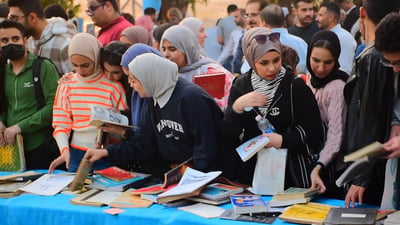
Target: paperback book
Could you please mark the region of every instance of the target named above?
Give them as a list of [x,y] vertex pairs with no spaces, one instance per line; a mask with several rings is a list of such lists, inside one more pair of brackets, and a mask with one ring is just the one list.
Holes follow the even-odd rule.
[[358,160],[366,156],[374,156],[379,155],[387,153],[386,152],[383,147],[383,144],[379,142],[376,141],[356,151],[345,156],[343,161],[345,162],[349,162]]
[[[7,145],[0,147],[0,171],[23,171],[26,169],[24,153],[23,139],[21,135],[17,134],[15,138],[15,142],[14,145]],[[3,135],[3,133],[0,134],[1,135]]]
[[243,162],[245,162],[252,157],[259,151],[267,144],[271,141],[268,139],[270,138],[259,135],[245,142],[236,148],[236,150]]
[[231,203],[236,214],[257,213],[262,212],[266,212],[268,211],[268,207],[266,202],[264,201],[260,195],[231,195],[230,197]]
[[282,220],[293,223],[302,224],[315,224],[322,225],[326,218],[329,211],[329,210],[333,207],[328,205],[310,202],[306,204],[296,204],[291,206],[284,210],[282,214],[278,217]]
[[140,173],[136,172],[132,172],[134,175],[134,177],[120,181],[116,181],[112,179],[99,175],[95,175],[93,181],[88,187],[90,188],[102,190],[115,191],[119,191],[121,192],[126,190],[130,188],[134,188],[143,184],[143,182],[150,178],[151,175],[149,174]]
[[281,192],[279,192],[273,196],[273,199],[276,200],[290,200],[304,198],[310,197],[316,195],[318,192],[318,188],[312,188],[314,189],[307,188],[303,188],[291,187]]
[[132,128],[133,127],[129,125],[129,122],[128,117],[118,112],[113,111],[110,107],[109,109],[95,106],[91,105],[91,115],[89,123],[91,125],[99,127],[104,125],[106,124],[110,124],[124,127],[128,128]]
[[199,196],[200,197],[211,200],[215,200],[226,199],[231,195],[237,194],[243,192],[243,188],[221,183],[212,183],[214,184],[207,185],[202,191]]

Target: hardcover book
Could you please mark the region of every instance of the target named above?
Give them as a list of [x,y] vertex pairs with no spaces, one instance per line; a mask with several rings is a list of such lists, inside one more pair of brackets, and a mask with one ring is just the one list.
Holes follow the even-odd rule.
[[115,191],[119,191],[121,192],[126,190],[130,188],[133,188],[138,185],[143,183],[143,181],[149,179],[151,175],[149,174],[140,173],[136,172],[131,172],[135,175],[133,178],[127,179],[120,181],[116,181],[100,175],[96,175],[92,183],[87,187],[102,190]]
[[344,162],[348,162],[355,161],[362,158],[366,156],[373,156],[377,155],[384,154],[386,153],[381,143],[376,141],[356,151],[345,156],[344,157]]
[[7,145],[0,147],[0,171],[24,171],[26,168],[24,153],[23,140],[22,136],[20,134],[16,134],[15,142],[13,146],[9,145]]
[[253,213],[266,212],[268,211],[268,207],[266,202],[264,201],[260,195],[231,195],[230,197],[233,208],[235,213],[238,214]]
[[201,87],[208,93],[213,97],[219,99],[223,97],[224,96],[225,88],[225,74],[226,73],[222,72],[215,71],[215,73],[203,74],[198,75],[194,75],[193,80],[193,82]]
[[243,188],[225,184],[219,183],[214,183],[205,187],[200,194],[199,197],[206,199],[213,200],[227,199],[230,195],[237,194],[243,192]]
[[259,135],[245,142],[238,147],[237,146],[236,150],[243,162],[245,162],[253,156],[259,151],[267,144],[271,141],[269,139],[268,137],[264,137],[261,135]]
[[90,171],[92,167],[93,163],[91,163],[88,159],[82,158],[82,159],[79,166],[75,176],[69,187],[70,191],[75,191],[80,190],[82,189]]
[[99,170],[95,170],[94,173],[113,180],[116,181],[121,181],[129,179],[131,179],[137,176],[138,175],[134,173],[115,166],[114,166]]
[[375,224],[375,220],[377,213],[377,209],[373,208],[331,208],[324,223],[324,224],[329,225],[373,225]]

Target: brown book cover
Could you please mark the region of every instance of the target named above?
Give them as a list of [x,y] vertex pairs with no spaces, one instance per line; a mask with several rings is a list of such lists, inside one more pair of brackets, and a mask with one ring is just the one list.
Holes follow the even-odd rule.
[[153,202],[141,198],[140,195],[134,194],[129,190],[124,192],[108,205],[111,207],[122,208],[146,208],[153,204]]
[[70,191],[76,191],[82,189],[85,181],[92,167],[93,163],[92,163],[87,159],[83,158],[81,161],[75,176],[70,186],[69,187]]
[[198,75],[194,75],[193,80],[193,82],[201,87],[208,93],[213,97],[219,99],[223,97],[224,96],[225,88],[225,73],[221,72],[215,71],[215,73],[203,74]]

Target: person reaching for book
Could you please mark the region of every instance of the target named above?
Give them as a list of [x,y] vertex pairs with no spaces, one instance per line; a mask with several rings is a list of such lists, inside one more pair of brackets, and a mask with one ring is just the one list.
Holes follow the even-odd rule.
[[[317,101],[322,120],[327,126],[327,132],[325,144],[319,155],[319,159],[311,173],[311,188],[319,188],[320,193],[328,192],[327,194],[337,198],[344,198],[344,193],[337,189],[335,183],[336,178],[335,174],[339,175],[336,169],[336,158],[340,149],[344,129],[346,108],[343,92],[344,85],[348,77],[346,73],[339,69],[340,66],[338,61],[341,50],[339,40],[335,32],[322,30],[314,34],[309,45],[307,53],[307,68],[309,72],[306,76],[306,83],[312,91]],[[346,166],[343,163],[341,170]]]
[[295,79],[292,71],[282,66],[281,46],[278,33],[273,33],[265,27],[258,27],[245,32],[242,42],[242,46],[246,59],[251,67],[250,71],[235,81],[230,92],[227,111],[224,118],[221,133],[221,143],[223,151],[221,155],[221,165],[225,177],[246,184],[251,184],[257,159],[254,157],[243,163],[235,151],[236,147],[261,133],[257,125],[256,117],[260,116],[268,119],[275,128],[274,132],[262,134],[272,140],[264,147],[287,148],[288,158],[286,165],[285,188],[292,187],[302,187],[307,188],[311,186],[310,174],[323,143],[323,128],[317,103],[311,91],[301,79]]
[[[101,69],[100,60],[100,55],[101,43],[93,36],[86,33],[78,33],[72,40],[68,52],[71,61],[76,72],[65,82],[59,84],[53,106],[53,123],[54,131],[53,135],[57,142],[61,155],[51,163],[49,170],[50,174],[59,165],[65,162],[69,171],[76,171],[83,156],[88,148],[95,148],[95,142],[98,131],[97,127],[89,125],[91,105],[106,108],[113,108],[119,110],[125,110],[127,107],[124,90],[121,84],[108,80]],[[101,169],[109,166],[109,162],[101,161],[94,164],[93,169]]]
[[216,166],[218,129],[223,115],[213,98],[198,86],[178,76],[178,68],[175,63],[153,53],[146,53],[136,57],[129,65],[129,82],[142,98],[148,97],[149,103],[142,109],[144,117],[139,121],[140,133],[132,136],[129,140],[123,141],[117,146],[110,146],[105,149],[89,149],[84,157],[93,162],[103,158],[114,164],[128,164],[136,160],[153,161],[161,159],[145,172],[161,176],[168,170],[170,165],[178,164],[192,157],[194,161],[194,169],[205,171],[215,170]]

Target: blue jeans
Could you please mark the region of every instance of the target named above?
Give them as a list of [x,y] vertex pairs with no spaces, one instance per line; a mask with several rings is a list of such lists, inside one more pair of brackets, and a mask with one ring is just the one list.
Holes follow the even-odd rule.
[[[70,146],[70,162],[68,171],[71,172],[76,172],[82,159],[86,152],[86,151],[81,150],[74,148]],[[111,166],[111,164],[105,160],[101,159],[94,163],[92,167],[91,172],[94,170],[98,170],[106,168]]]

